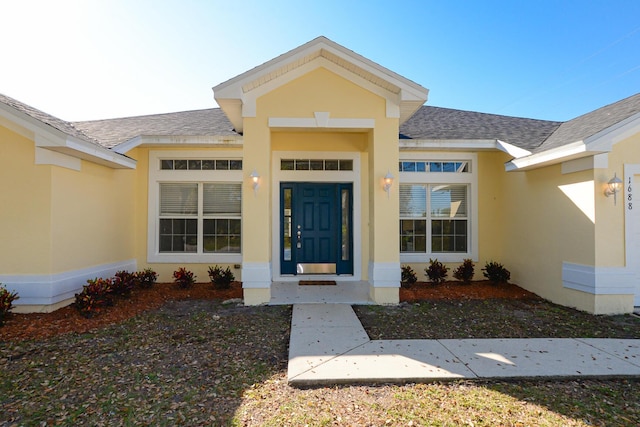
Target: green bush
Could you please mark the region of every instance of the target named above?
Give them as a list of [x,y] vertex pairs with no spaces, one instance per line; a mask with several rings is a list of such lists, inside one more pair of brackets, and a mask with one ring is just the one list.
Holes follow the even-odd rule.
[[195,278],[194,273],[182,267],[177,270],[173,272],[174,281],[179,287],[184,288],[188,288],[192,286],[195,282]]
[[228,266],[224,271],[221,266],[220,268],[217,264],[214,268],[210,266],[208,272],[210,279],[214,286],[220,289],[226,289],[230,288],[231,282],[235,281],[235,276]]
[[416,274],[412,268],[408,265],[402,267],[401,280],[401,284],[404,286],[409,286],[414,284],[417,282],[417,278]]
[[485,266],[482,270],[484,276],[494,284],[504,284],[509,282],[510,276],[510,272],[501,264],[496,262],[490,261],[492,262],[487,262]]
[[0,326],[3,326],[6,318],[10,311],[13,307],[12,302],[19,298],[16,292],[9,292],[0,282]]
[[431,282],[436,284],[444,282],[446,279],[449,269],[436,259],[434,260],[430,259],[429,261],[430,265],[425,270],[427,276]]
[[464,259],[462,264],[456,268],[453,272],[453,277],[456,279],[461,281],[466,284],[470,283],[473,278],[474,274],[474,264],[471,259]]
[[96,278],[92,280],[87,280],[88,285],[84,285],[81,293],[75,295],[75,306],[83,316],[89,318],[101,312],[105,307],[113,305],[113,301],[112,297],[113,291],[113,284],[111,279]]

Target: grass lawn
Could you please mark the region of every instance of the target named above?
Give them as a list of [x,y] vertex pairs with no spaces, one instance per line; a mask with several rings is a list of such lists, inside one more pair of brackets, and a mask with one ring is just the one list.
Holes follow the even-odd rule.
[[[210,300],[172,302],[123,322],[84,333],[73,333],[46,339],[0,342],[0,426],[23,425],[191,425],[314,426],[353,425],[399,426],[418,425],[532,426],[640,425],[640,382],[636,379],[604,380],[448,382],[395,385],[361,385],[296,389],[285,383],[291,307],[239,307]],[[410,304],[397,307],[356,307],[357,312],[373,339],[409,334],[413,337],[457,338],[496,336],[593,336],[640,337],[640,319],[629,316],[592,316],[542,302],[531,304],[506,300],[490,300]]]

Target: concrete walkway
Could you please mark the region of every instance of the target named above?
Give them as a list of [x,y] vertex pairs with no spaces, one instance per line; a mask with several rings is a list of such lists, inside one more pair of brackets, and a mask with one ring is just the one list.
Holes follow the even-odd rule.
[[557,377],[561,378],[582,377],[640,377],[640,340],[627,339],[501,339],[417,340],[370,340],[350,304],[295,304],[293,310],[288,369],[288,380],[291,385],[304,386],[321,384],[393,382],[421,382],[456,379],[491,379]]

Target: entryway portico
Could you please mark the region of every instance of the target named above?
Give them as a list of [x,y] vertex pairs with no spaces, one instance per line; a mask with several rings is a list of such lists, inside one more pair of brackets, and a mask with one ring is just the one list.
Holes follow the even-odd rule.
[[242,278],[246,305],[270,303],[274,283],[296,285],[300,279],[329,279],[344,283],[369,283],[369,299],[377,303],[397,303],[400,280],[399,243],[399,201],[396,188],[384,190],[384,176],[397,173],[399,156],[399,125],[410,117],[427,99],[426,89],[323,37],[319,38],[214,88],[215,98],[238,132],[243,134],[243,169],[245,173],[242,202]]

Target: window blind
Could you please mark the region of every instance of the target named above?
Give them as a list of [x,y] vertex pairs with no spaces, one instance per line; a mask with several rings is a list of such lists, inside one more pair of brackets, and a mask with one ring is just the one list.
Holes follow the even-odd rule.
[[401,184],[399,188],[400,206],[400,217],[426,217],[426,186],[424,185]]
[[198,184],[194,183],[160,183],[160,216],[175,215],[197,215],[198,205]]
[[467,185],[448,185],[435,185],[431,187],[430,204],[430,212],[432,217],[445,218],[467,218]]
[[205,183],[203,187],[203,215],[228,216],[239,216],[241,213],[241,183],[213,183],[209,184]]

